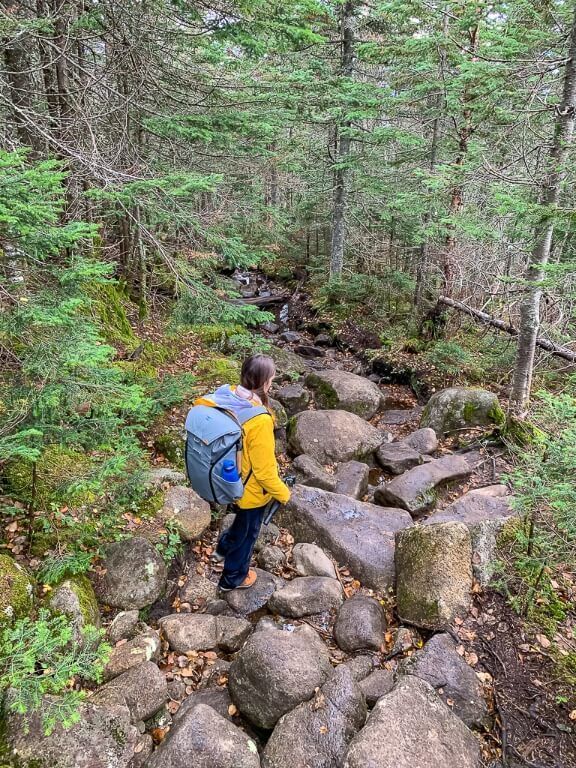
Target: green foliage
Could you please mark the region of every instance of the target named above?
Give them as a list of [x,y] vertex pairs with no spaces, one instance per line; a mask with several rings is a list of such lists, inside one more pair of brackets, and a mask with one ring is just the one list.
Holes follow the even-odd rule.
[[466,373],[466,369],[470,367],[473,361],[471,353],[454,341],[435,341],[426,351],[424,356],[428,363],[434,366],[440,373],[444,373],[450,376],[458,376]]
[[240,368],[238,361],[231,358],[208,355],[198,362],[196,370],[199,379],[206,385],[217,385],[225,383],[238,383],[239,380]]
[[189,402],[198,391],[196,375],[188,372],[172,375],[166,375],[159,381],[155,382],[150,391],[150,395],[156,405],[158,410],[168,409],[186,402]]
[[169,521],[165,524],[166,533],[162,534],[161,539],[155,544],[156,548],[160,553],[168,566],[174,559],[182,554],[184,550],[184,543],[177,527],[173,522]]
[[[86,627],[81,644],[72,643],[73,630],[66,616],[51,616],[47,610],[41,609],[36,621],[29,618],[20,619],[11,627],[4,630],[0,637],[0,692],[10,691],[7,704],[10,711],[24,715],[41,710],[45,733],[50,734],[59,722],[68,727],[79,720],[78,707],[83,698],[83,693],[71,686],[77,680],[99,681],[110,649],[101,640],[102,632],[92,627]],[[42,699],[47,695],[57,695],[57,699]]]
[[74,552],[68,552],[56,553],[45,558],[36,574],[37,579],[44,584],[54,585],[60,582],[67,577],[85,574],[90,568],[93,558],[93,553],[82,551],[76,551]]

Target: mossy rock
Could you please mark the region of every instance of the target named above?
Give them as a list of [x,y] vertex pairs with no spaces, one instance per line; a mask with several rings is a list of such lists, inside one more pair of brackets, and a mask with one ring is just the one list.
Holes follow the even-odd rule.
[[89,625],[100,627],[100,616],[95,593],[91,583],[86,576],[76,575],[60,582],[48,595],[46,601],[49,608],[55,613],[70,616],[74,632],[74,640],[80,643],[84,628]]
[[503,432],[503,436],[513,443],[522,447],[539,447],[543,450],[546,444],[547,436],[545,432],[532,423],[509,415]]
[[184,458],[183,460],[184,442],[180,433],[167,431],[154,438],[154,447],[157,452],[161,454],[173,465],[178,467],[183,466]]
[[163,507],[165,498],[165,492],[162,490],[157,490],[142,501],[138,509],[138,515],[144,519],[154,519]]
[[[45,507],[52,503],[64,502],[70,506],[93,503],[95,497],[93,491],[71,487],[88,480],[93,471],[92,462],[85,454],[73,449],[58,445],[50,445],[45,448],[36,465],[36,503],[38,507]],[[4,473],[10,492],[24,500],[29,500],[32,490],[32,465],[27,461],[20,459],[8,463]]]
[[278,373],[291,379],[297,379],[308,370],[308,366],[302,357],[287,348],[272,347],[269,354],[273,359],[276,365]]
[[206,385],[235,384],[239,382],[240,370],[240,363],[233,359],[213,356],[209,356],[198,362],[195,373],[197,374],[199,380]]
[[277,400],[270,398],[270,406],[273,413],[274,419],[274,425],[276,429],[287,427],[288,419],[286,411],[283,405]]
[[10,624],[14,619],[23,618],[29,614],[33,605],[33,599],[34,585],[31,577],[25,569],[8,555],[0,555],[0,629]]
[[500,405],[496,395],[486,390],[478,388],[454,387],[436,393],[431,397],[422,414],[420,426],[432,428],[439,436],[478,426],[502,430],[506,424],[506,414]]

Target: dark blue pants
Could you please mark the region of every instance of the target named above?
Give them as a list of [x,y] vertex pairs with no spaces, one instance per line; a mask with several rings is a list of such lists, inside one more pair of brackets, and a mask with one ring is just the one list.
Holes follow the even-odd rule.
[[216,547],[217,553],[225,557],[224,568],[218,586],[229,589],[238,587],[248,575],[250,563],[254,547],[259,534],[266,505],[260,507],[249,509],[231,508],[236,517],[230,528],[223,532]]

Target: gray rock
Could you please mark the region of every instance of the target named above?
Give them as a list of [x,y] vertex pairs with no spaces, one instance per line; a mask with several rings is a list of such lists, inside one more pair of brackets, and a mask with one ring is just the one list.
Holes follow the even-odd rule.
[[422,414],[421,427],[430,427],[439,435],[449,434],[455,431],[477,426],[488,427],[501,427],[505,424],[506,418],[496,395],[488,391],[477,388],[453,387],[436,393],[431,397]]
[[354,459],[360,460],[370,457],[382,443],[388,441],[388,436],[357,415],[343,410],[324,410],[312,411],[308,410],[297,414],[289,421],[288,430],[289,447],[295,455],[308,454],[321,463],[342,462]]
[[299,345],[294,349],[298,354],[306,358],[314,358],[321,357],[325,355],[325,350],[321,348],[311,345]]
[[113,620],[106,631],[107,640],[113,645],[123,639],[131,639],[138,633],[139,613],[137,610],[131,610],[129,611],[121,611]]
[[368,483],[370,467],[364,463],[356,461],[349,461],[339,466],[336,475],[337,482],[335,492],[339,494],[347,495],[353,498],[360,499],[365,495],[368,489]]
[[308,407],[311,399],[310,393],[300,383],[292,383],[284,386],[278,389],[276,393],[278,399],[285,408],[288,415],[291,416],[304,410]]
[[361,690],[348,669],[340,667],[315,695],[311,701],[302,703],[279,720],[262,754],[262,768],[332,768],[340,764],[349,742],[364,724],[366,717],[366,704]]
[[323,347],[328,347],[332,346],[333,342],[333,337],[326,333],[320,333],[315,337],[314,341],[315,345]]
[[500,520],[482,521],[470,527],[473,554],[472,560],[473,577],[483,586],[487,586],[491,581],[497,569],[498,555],[498,536],[505,524],[505,518]]
[[322,576],[335,579],[336,573],[334,564],[321,548],[314,544],[306,543],[299,543],[294,545],[292,552],[292,556],[295,569],[300,576]]
[[395,478],[386,485],[379,486],[375,492],[375,501],[380,504],[397,506],[407,510],[414,517],[418,517],[435,505],[436,497],[435,489],[439,486],[450,481],[467,477],[471,472],[471,468],[463,457],[455,455],[449,455],[444,457],[416,467]]
[[344,602],[339,611],[334,627],[334,638],[341,649],[349,653],[363,649],[380,650],[386,626],[384,612],[380,603],[374,598],[362,595],[358,595]]
[[[108,768],[127,768],[134,753],[134,748],[139,738],[138,730],[130,723],[130,715],[126,706],[99,707],[89,701],[80,703],[78,710],[80,720],[67,728],[58,724],[49,736],[44,735],[42,716],[55,709],[60,704],[57,696],[44,696],[39,711],[25,716],[6,710],[4,739],[17,765],[36,766],[40,768],[91,768],[104,765]],[[13,698],[13,693],[8,694],[8,705]]]
[[435,512],[424,522],[429,525],[438,522],[461,522],[470,527],[486,521],[503,521],[514,514],[507,499],[503,497],[493,497],[489,495],[476,493],[473,491],[466,494],[443,510]]
[[302,338],[300,333],[293,331],[287,330],[280,334],[279,338],[288,343],[298,343]]
[[215,710],[203,703],[192,708],[174,724],[167,736],[156,750],[147,764],[147,768],[229,768],[260,768],[260,761],[256,744],[241,730],[218,714]]
[[332,610],[339,606],[343,600],[343,590],[338,580],[332,578],[317,576],[297,577],[281,589],[273,594],[268,603],[269,611],[293,618],[299,618],[304,616]]
[[229,615],[230,607],[226,601],[222,599],[215,599],[217,600],[212,600],[207,604],[205,612],[210,615],[223,615],[221,614]]
[[287,426],[288,418],[287,413],[282,403],[277,400],[273,398],[269,398],[269,402],[274,416],[274,423],[275,429],[283,428]]
[[397,629],[392,650],[392,654],[396,655],[405,654],[407,651],[422,648],[424,644],[424,642],[419,632],[413,627],[403,627],[401,626]]
[[481,765],[479,744],[471,732],[456,715],[452,713],[438,697],[432,687],[421,679],[404,676],[392,691],[378,700],[364,728],[352,741],[343,764],[343,768],[476,768]]
[[374,669],[373,660],[371,656],[364,655],[360,655],[350,659],[342,664],[340,665],[349,669],[354,679],[359,682],[369,676]]
[[183,485],[186,481],[186,476],[182,473],[170,467],[159,467],[150,470],[146,476],[145,485],[153,489],[157,489],[162,487],[167,484],[170,485]]
[[450,522],[427,526],[417,526],[398,533],[396,540],[397,609],[401,619],[418,627],[433,629],[441,629],[452,622],[455,617],[467,610],[470,600],[472,584],[472,571],[471,567],[472,549],[470,534],[465,524]]
[[275,572],[280,569],[285,562],[285,555],[282,549],[278,547],[268,545],[263,547],[258,554],[258,563],[265,571]]
[[152,754],[154,747],[154,743],[151,735],[147,733],[141,735],[134,749],[135,753],[132,759],[128,765],[128,768],[144,768],[148,759]]
[[160,637],[157,632],[147,627],[145,631],[121,645],[112,649],[110,655],[109,659],[103,671],[103,679],[107,681],[112,679],[134,667],[135,667],[147,661],[158,661],[160,653]]
[[209,526],[211,521],[211,513],[209,504],[194,492],[192,488],[183,486],[175,486],[168,489],[165,497],[164,504],[158,515],[163,522],[173,524],[179,531],[183,539],[190,541],[198,539]]
[[218,592],[217,584],[211,581],[203,575],[192,572],[188,575],[187,581],[181,589],[179,594],[181,602],[187,602],[192,605],[205,602],[208,602],[217,598]]
[[299,483],[306,486],[315,487],[325,490],[335,491],[337,481],[335,476],[328,473],[321,464],[310,456],[303,454],[294,459],[293,466],[296,471]]
[[185,699],[173,718],[175,724],[188,714],[193,709],[200,704],[208,706],[215,710],[218,714],[233,723],[233,717],[229,711],[232,701],[226,687],[214,686],[195,691]]
[[507,486],[503,484],[496,484],[477,488],[470,491],[469,490],[469,494],[485,496],[489,496],[495,498],[500,498],[509,495],[509,490]]
[[245,616],[252,614],[264,607],[277,589],[281,588],[284,583],[283,579],[256,567],[257,581],[250,589],[240,590],[233,590],[224,594],[224,598],[230,607],[238,614]]
[[95,592],[87,576],[77,575],[66,579],[59,583],[50,593],[47,603],[52,612],[69,616],[73,634],[74,643],[82,644],[84,630],[88,626],[100,627],[100,617]]
[[166,566],[162,558],[155,548],[146,539],[137,537],[112,543],[107,549],[103,565],[105,570],[102,586],[101,601],[108,605],[125,609],[138,609],[151,605],[164,594],[167,578]]
[[373,707],[380,698],[390,692],[394,686],[394,672],[384,669],[376,669],[367,677],[360,682],[360,686],[365,696],[368,707]]
[[454,640],[447,634],[437,634],[430,639],[423,648],[402,661],[398,668],[398,674],[414,675],[428,682],[461,720],[470,727],[482,727],[488,724],[488,714],[487,705],[483,695],[483,688],[474,671],[457,652]]
[[387,471],[393,474],[398,475],[419,465],[422,460],[420,454],[412,448],[401,441],[382,445],[376,453],[376,458],[379,464]]
[[237,651],[242,645],[252,630],[252,625],[244,619],[219,615],[215,616],[208,614],[187,614],[181,613],[167,616],[160,619],[159,624],[170,646],[175,652],[183,654],[193,650],[210,650],[218,648],[227,652]]
[[402,439],[402,443],[413,449],[420,454],[425,455],[430,454],[437,450],[438,446],[438,440],[435,431],[429,427],[419,429]]
[[154,662],[149,661],[132,668],[97,689],[91,699],[94,704],[107,707],[114,706],[123,706],[128,708],[133,723],[150,718],[165,704],[168,699],[167,681]]
[[260,326],[262,330],[268,333],[274,334],[278,332],[279,328],[279,326],[275,323],[268,321],[266,322],[261,324],[261,326]]
[[417,409],[398,409],[396,410],[387,410],[383,411],[380,417],[380,423],[396,425],[403,425],[411,421],[417,415],[419,415]]
[[307,369],[307,362],[301,357],[288,348],[273,347],[269,353],[276,363],[277,371],[279,380],[286,380],[286,377],[294,379],[299,374],[303,374]]
[[259,727],[271,729],[281,716],[312,697],[316,688],[321,687],[332,673],[327,651],[301,634],[284,632],[271,629],[264,629],[253,634],[232,663],[229,676],[229,691],[234,702],[242,714]]
[[280,514],[280,523],[288,528],[297,542],[315,542],[342,564],[346,565],[354,576],[366,586],[375,589],[386,589],[394,584],[394,532],[413,524],[407,511],[396,509],[388,509],[354,500],[349,497],[302,486],[295,486],[290,502]]
[[177,677],[167,683],[168,693],[171,700],[181,702],[186,696],[186,684],[183,678]]
[[365,419],[371,419],[383,405],[383,396],[377,385],[365,378],[349,372],[334,369],[311,372],[306,378],[306,385],[314,391],[316,403],[320,409],[339,409],[353,413]]

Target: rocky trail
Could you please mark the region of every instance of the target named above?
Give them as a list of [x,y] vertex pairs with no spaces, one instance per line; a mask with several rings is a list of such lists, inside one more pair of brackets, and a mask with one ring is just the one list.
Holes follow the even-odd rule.
[[[514,515],[508,490],[499,477],[507,468],[505,455],[484,436],[499,423],[501,412],[494,394],[458,388],[437,393],[423,407],[408,386],[383,381],[321,331],[282,331],[278,323],[268,327],[280,373],[274,394],[279,462],[299,477],[290,502],[260,534],[254,557],[259,577],[253,589],[218,595],[219,568],[210,561],[220,530],[231,523],[231,515],[217,515],[188,488],[179,469],[160,464],[150,474],[151,492],[164,494],[158,521],[176,523],[188,545],[169,571],[154,546],[154,528],[139,527],[135,536],[112,545],[92,582],[113,651],[103,681],[82,706],[80,721],[67,732],[58,729],[47,738],[37,721],[26,734],[20,715],[10,715],[6,734],[11,748],[25,766],[39,754],[56,768],[460,768],[539,766],[566,768],[576,764],[572,737],[549,709],[545,650],[528,637],[497,593],[487,589],[495,567],[497,535]],[[79,630],[86,617],[78,604],[75,614]],[[516,643],[529,645],[520,662]],[[470,446],[461,448],[463,434]]]

